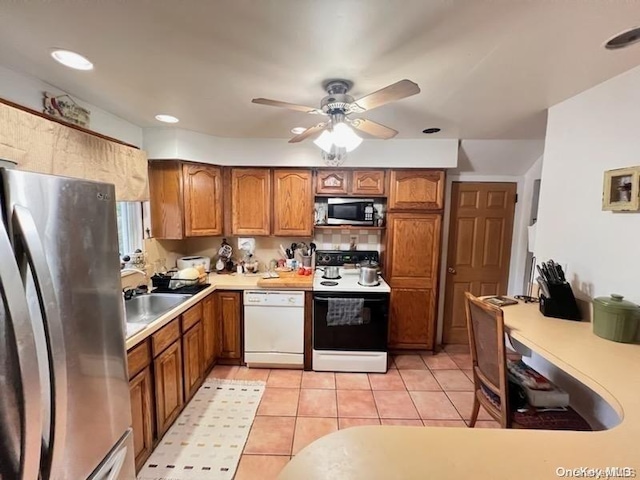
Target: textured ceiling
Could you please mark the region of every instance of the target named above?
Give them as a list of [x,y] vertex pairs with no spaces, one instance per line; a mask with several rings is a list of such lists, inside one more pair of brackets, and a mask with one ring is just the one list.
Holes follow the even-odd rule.
[[[264,97],[317,106],[324,93],[320,85],[325,78],[348,78],[354,82],[352,93],[356,98],[406,77],[420,84],[422,93],[372,111],[364,116],[399,130],[401,138],[425,138],[421,130],[434,125],[443,129],[436,137],[475,139],[543,139],[546,121],[545,109],[640,63],[640,45],[618,51],[605,51],[601,45],[612,35],[636,24],[640,14],[640,2],[593,0],[520,1],[508,0],[429,1],[421,0],[186,0],[70,1],[5,1],[0,4],[0,64],[33,75],[142,127],[156,126],[155,113],[168,113],[181,118],[180,128],[229,137],[288,137],[290,127],[315,125],[318,117],[251,104],[252,97]],[[49,49],[58,46],[81,52],[95,63],[94,72],[71,71],[50,60]]]

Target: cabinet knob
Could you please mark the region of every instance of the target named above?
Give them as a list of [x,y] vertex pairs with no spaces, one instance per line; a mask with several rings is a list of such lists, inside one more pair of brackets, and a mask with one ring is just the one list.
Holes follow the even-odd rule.
[[456,274],[456,270],[454,268],[450,267],[448,267],[448,273],[452,274]]

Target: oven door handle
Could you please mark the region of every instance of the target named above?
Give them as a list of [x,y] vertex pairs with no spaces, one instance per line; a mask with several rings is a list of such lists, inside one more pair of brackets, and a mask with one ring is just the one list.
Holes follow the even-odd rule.
[[[364,304],[371,303],[381,303],[386,301],[386,299],[380,298],[374,298],[370,299],[364,299]],[[314,301],[322,302],[324,303],[328,303],[329,298],[344,298],[342,297],[314,297]],[[352,298],[359,298],[357,297],[349,297]],[[343,297],[346,298],[350,298],[348,297]]]

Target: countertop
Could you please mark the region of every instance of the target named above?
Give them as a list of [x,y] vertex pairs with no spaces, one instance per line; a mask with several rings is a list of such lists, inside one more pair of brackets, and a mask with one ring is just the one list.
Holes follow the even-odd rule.
[[608,402],[621,418],[620,424],[609,430],[594,432],[513,430],[470,428],[380,426],[357,427],[339,431],[318,439],[295,456],[279,475],[279,480],[320,479],[359,480],[416,479],[432,478],[443,479],[548,479],[559,478],[557,469],[623,467],[635,468],[633,476],[640,476],[640,357],[640,345],[615,343],[593,335],[591,323],[567,321],[541,316],[537,304],[520,304],[504,308],[505,325],[512,337],[592,389]]
[[[307,277],[308,281],[300,284],[298,288],[282,287],[278,285],[277,279],[273,279],[267,287],[262,287],[258,286],[258,280],[262,278],[262,274],[222,274],[210,273],[207,282],[210,286],[198,293],[149,324],[144,328],[134,333],[126,339],[126,346],[127,350],[133,347],[167,324],[173,319],[203,299],[211,293],[217,290],[242,290],[265,289],[308,290],[312,290],[313,276]],[[292,272],[281,272],[281,278],[285,279],[296,274]]]

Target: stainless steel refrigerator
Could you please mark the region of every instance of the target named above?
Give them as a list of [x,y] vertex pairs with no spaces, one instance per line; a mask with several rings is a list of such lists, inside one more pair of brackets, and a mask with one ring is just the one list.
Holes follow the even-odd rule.
[[128,385],[116,222],[115,193],[113,185],[0,168],[0,204],[2,212],[0,233],[0,480],[33,480],[134,479],[135,475],[130,399]]

